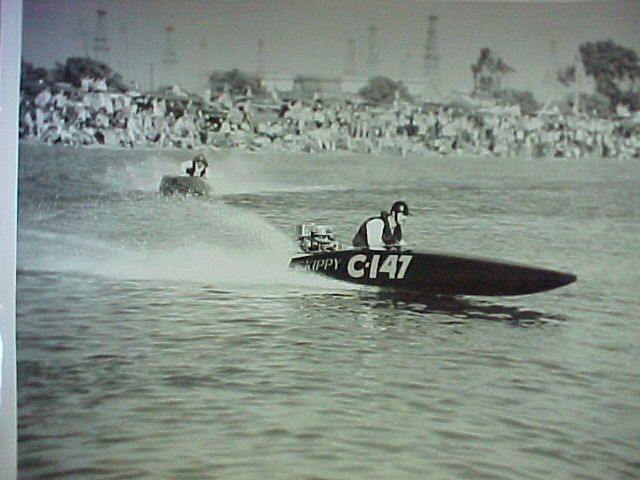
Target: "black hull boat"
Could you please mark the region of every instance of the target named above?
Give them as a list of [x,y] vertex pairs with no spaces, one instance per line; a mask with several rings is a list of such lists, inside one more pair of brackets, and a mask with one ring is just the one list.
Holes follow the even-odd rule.
[[[342,249],[335,243],[314,244],[308,241],[310,235],[298,232],[303,253],[291,259],[289,267],[320,274],[336,279],[353,283],[403,290],[408,290],[437,295],[460,295],[505,296],[531,294],[558,288],[575,282],[578,278],[573,274],[535,266],[490,259],[423,251],[414,249],[392,248],[381,250],[362,248],[350,248]],[[319,247],[319,251],[309,251],[309,244]]]
[[554,289],[575,282],[577,278],[573,274],[527,265],[494,260],[428,252],[410,249],[384,250],[356,249],[344,249],[296,256],[291,259],[290,267],[322,274],[336,279],[360,284],[419,291],[432,294],[499,296],[530,294]]
[[159,187],[160,192],[166,195],[184,194],[203,195],[208,195],[210,192],[210,187],[206,181],[202,177],[180,176],[164,175],[161,180]]

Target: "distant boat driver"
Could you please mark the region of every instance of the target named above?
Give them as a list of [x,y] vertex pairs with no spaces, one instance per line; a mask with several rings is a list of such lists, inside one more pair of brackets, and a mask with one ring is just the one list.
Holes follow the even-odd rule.
[[200,177],[207,178],[207,172],[208,162],[203,154],[199,154],[193,158],[191,162],[187,162],[182,165],[187,167],[185,171],[189,176],[194,177]]
[[382,250],[386,248],[402,246],[402,226],[410,212],[407,204],[403,201],[397,201],[392,206],[389,213],[382,211],[380,216],[369,218],[360,226],[352,242],[354,247],[367,247],[371,249]]

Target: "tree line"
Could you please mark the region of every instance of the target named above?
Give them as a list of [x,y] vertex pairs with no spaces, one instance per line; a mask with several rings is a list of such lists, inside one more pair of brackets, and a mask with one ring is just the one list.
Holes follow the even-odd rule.
[[[578,53],[583,73],[592,79],[596,91],[592,93],[581,93],[579,100],[590,111],[596,110],[603,114],[614,112],[621,104],[632,111],[640,111],[640,62],[637,54],[634,50],[618,45],[610,40],[583,43]],[[113,71],[107,64],[88,57],[70,57],[63,63],[57,62],[52,71],[23,62],[22,71],[22,90],[27,94],[35,95],[46,86],[52,86],[61,83],[79,87],[83,77],[104,78],[111,90],[124,92],[132,87],[119,73]],[[503,88],[503,78],[515,70],[489,48],[481,48],[477,61],[470,66],[473,79],[473,96],[492,99],[501,104],[519,105],[523,113],[533,113],[539,109],[540,105],[531,92]],[[215,71],[209,75],[209,84],[212,94],[218,95],[224,91],[236,96],[244,95],[250,89],[255,96],[266,95],[258,76],[234,69],[229,71]],[[408,101],[412,100],[405,85],[401,82],[382,76],[373,76],[358,93],[364,101],[377,105],[387,105],[399,98]],[[556,80],[568,87],[575,86],[579,80],[577,66],[573,64],[556,71]],[[157,90],[166,90],[166,86]]]
[[[594,109],[604,113],[614,112],[618,106],[624,106],[633,111],[640,111],[640,62],[637,54],[634,50],[618,45],[611,40],[581,43],[578,54],[579,65],[573,64],[560,69],[556,74],[556,79],[568,88],[577,87],[580,67],[586,76],[591,78],[595,86],[595,92],[589,94],[581,93],[575,101],[580,100],[589,111]],[[515,71],[493,52],[488,48],[483,48],[477,61],[471,66],[474,82],[474,93],[479,96],[492,97],[496,99],[503,99],[515,92],[502,89],[501,81],[504,76]],[[521,101],[528,97],[527,92],[518,92]]]

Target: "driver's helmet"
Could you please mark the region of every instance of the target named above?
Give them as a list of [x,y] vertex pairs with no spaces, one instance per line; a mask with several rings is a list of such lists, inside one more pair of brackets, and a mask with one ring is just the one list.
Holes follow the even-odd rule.
[[402,213],[406,216],[410,215],[409,207],[408,206],[406,202],[402,201],[396,201],[392,206],[390,210],[390,213]]
[[196,164],[201,164],[205,166],[208,166],[208,163],[205,156],[202,154],[198,154],[200,155],[196,155],[193,159],[193,163]]

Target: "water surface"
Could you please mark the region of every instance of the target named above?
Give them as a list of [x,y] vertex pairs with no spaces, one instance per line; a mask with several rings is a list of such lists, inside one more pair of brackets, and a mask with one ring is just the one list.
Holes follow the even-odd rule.
[[[640,470],[639,296],[639,257],[640,163],[610,159],[548,160],[298,154],[281,155],[210,153],[213,196],[206,198],[164,198],[156,192],[161,175],[175,172],[191,153],[46,147],[20,144],[18,292],[19,478],[253,479],[260,478],[333,479],[571,479],[636,478]],[[361,221],[400,199],[407,200],[413,212],[405,231],[407,241],[426,249],[500,258],[573,271],[580,278],[574,285],[532,296],[483,298],[418,298],[286,271],[287,260],[295,251],[294,226],[307,220],[334,225],[341,240],[348,243]]]

